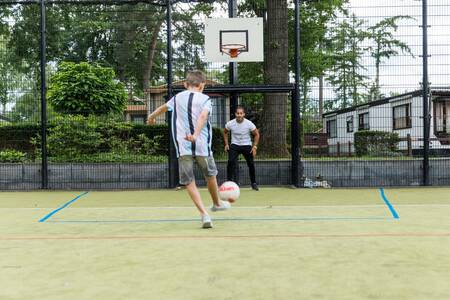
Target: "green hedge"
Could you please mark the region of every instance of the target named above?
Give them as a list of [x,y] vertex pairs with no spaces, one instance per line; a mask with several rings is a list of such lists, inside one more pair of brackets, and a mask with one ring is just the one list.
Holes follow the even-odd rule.
[[[145,156],[163,157],[167,156],[169,142],[168,127],[164,125],[151,126],[121,122],[96,119],[77,116],[67,116],[51,123],[48,127],[48,152],[50,161],[80,161],[106,161],[110,160],[115,162],[124,161],[142,161]],[[38,124],[20,124],[20,125],[0,126],[0,150],[15,150],[27,153],[28,160],[33,160],[40,157],[40,133],[41,129]],[[213,151],[217,154],[223,154],[222,129],[213,127]]]
[[14,149],[23,152],[30,153],[34,152],[34,146],[31,142],[32,138],[36,137],[40,131],[40,126],[37,124],[18,124],[16,125],[8,125],[0,126],[0,150]]
[[391,156],[399,153],[398,152],[398,144],[400,141],[399,135],[397,133],[378,131],[359,131],[354,134],[354,141],[355,151],[357,156],[363,156],[367,155],[372,156],[383,156],[387,155]]

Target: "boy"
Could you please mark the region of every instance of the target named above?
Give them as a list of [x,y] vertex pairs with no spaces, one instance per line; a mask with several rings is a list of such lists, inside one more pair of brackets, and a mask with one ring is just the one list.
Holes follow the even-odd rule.
[[147,122],[150,125],[155,124],[157,116],[164,113],[169,110],[173,112],[172,117],[172,134],[177,154],[179,165],[180,184],[185,186],[191,198],[201,215],[203,228],[212,228],[212,221],[205,208],[195,182],[193,167],[194,159],[204,175],[207,182],[208,190],[211,196],[213,203],[211,210],[216,211],[228,209],[230,206],[229,202],[219,200],[217,180],[216,177],[218,172],[215,163],[211,150],[212,138],[212,128],[209,122],[209,116],[212,110],[211,101],[208,96],[202,93],[205,86],[205,77],[201,71],[192,71],[187,74],[184,86],[186,90],[177,94],[166,103],[162,105],[149,115]]

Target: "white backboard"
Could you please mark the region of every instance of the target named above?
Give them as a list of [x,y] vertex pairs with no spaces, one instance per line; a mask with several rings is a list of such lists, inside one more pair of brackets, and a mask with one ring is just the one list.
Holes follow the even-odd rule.
[[[205,60],[208,62],[259,62],[264,60],[263,25],[263,18],[212,18],[205,21]],[[241,45],[238,56],[233,58],[223,52],[224,45],[234,45],[236,44]]]

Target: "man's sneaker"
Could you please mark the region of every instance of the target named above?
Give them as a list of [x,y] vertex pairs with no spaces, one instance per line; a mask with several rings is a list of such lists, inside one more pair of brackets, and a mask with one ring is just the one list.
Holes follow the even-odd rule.
[[220,206],[217,206],[213,204],[210,209],[212,209],[210,210],[214,212],[218,211],[221,211],[229,209],[231,206],[230,202],[226,201],[224,201],[220,200]]
[[202,218],[202,228],[208,229],[206,228],[210,228],[214,227],[212,225],[212,221],[209,215],[203,215]]
[[256,183],[252,183],[251,186],[252,189],[256,191],[259,191],[258,185]]

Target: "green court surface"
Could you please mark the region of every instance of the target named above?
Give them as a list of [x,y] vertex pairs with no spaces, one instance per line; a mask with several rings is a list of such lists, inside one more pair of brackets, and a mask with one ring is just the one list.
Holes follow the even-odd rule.
[[[370,189],[293,189],[264,187],[258,192],[242,189],[240,198],[229,211],[212,213],[214,229],[200,229],[200,219],[185,191],[72,191],[0,192],[0,299],[213,299],[450,299],[450,188]],[[210,206],[206,191],[202,190],[203,200]]]

